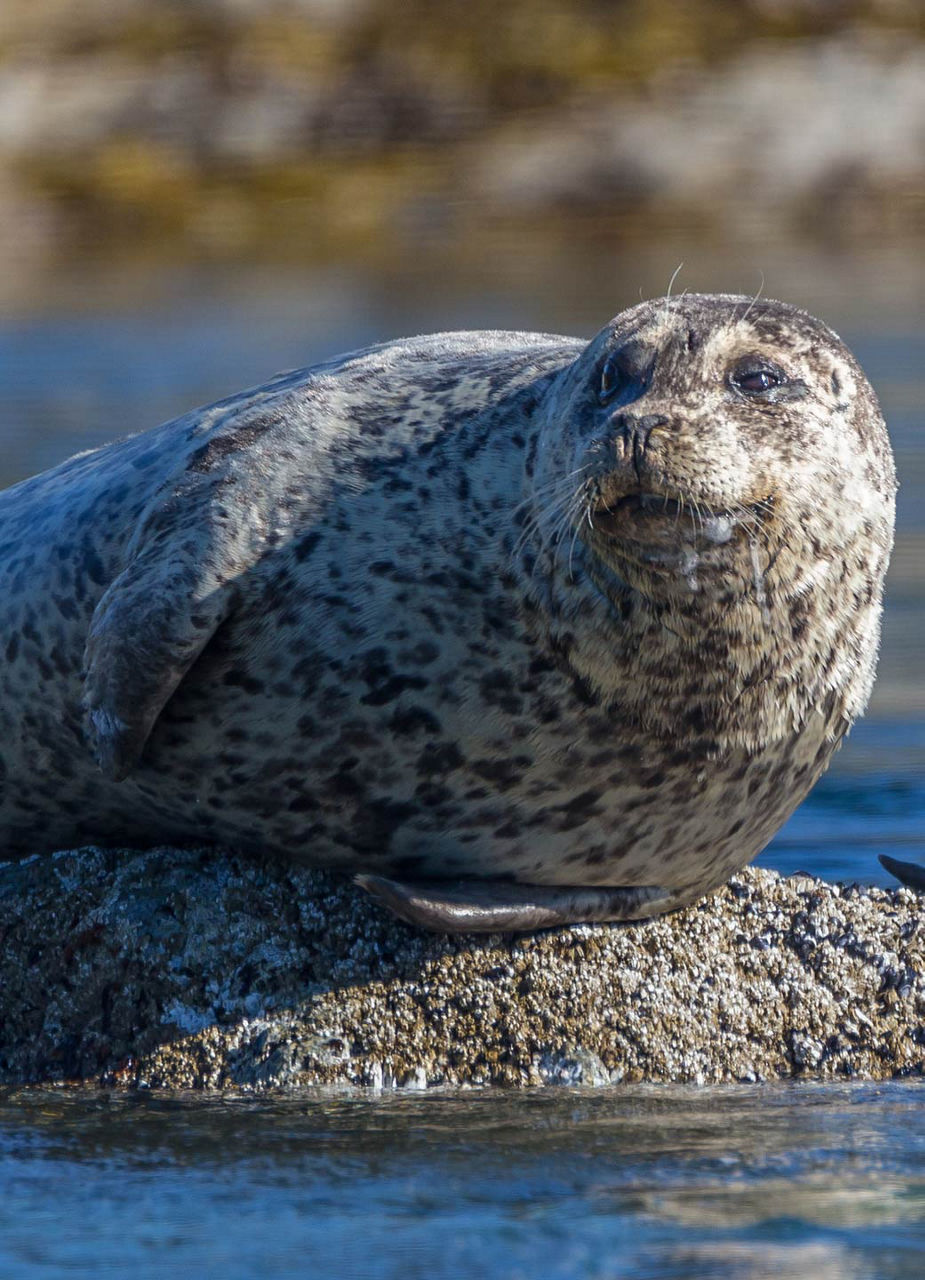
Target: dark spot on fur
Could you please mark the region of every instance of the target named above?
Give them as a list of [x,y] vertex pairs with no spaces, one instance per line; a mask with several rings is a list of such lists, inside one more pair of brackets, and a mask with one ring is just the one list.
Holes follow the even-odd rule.
[[425,776],[449,772],[460,767],[464,762],[464,758],[455,743],[428,743],[418,758],[416,766],[418,773]]
[[424,640],[419,642],[407,652],[407,660],[418,665],[428,665],[437,659],[440,654],[440,650],[436,645],[429,641]]
[[392,701],[407,689],[420,690],[428,686],[428,682],[424,677],[405,675],[401,674],[384,680],[359,700],[365,705],[380,706]]
[[83,568],[87,577],[97,585],[104,585],[106,580],[104,567],[96,551],[89,541],[85,541],[83,549]]
[[418,784],[415,790],[415,797],[418,802],[428,808],[433,808],[447,804],[454,797],[452,792],[448,787],[428,782]]
[[289,812],[299,813],[315,811],[319,809],[319,803],[312,794],[304,793],[297,796],[291,801],[287,807]]
[[521,780],[524,771],[532,765],[532,759],[524,756],[479,759],[471,761],[471,767],[474,773],[491,784],[499,791],[507,790]]
[[341,799],[359,797],[364,793],[365,788],[361,780],[348,768],[341,768],[329,776],[324,783],[324,793]]
[[277,424],[274,419],[268,418],[260,420],[253,420],[222,435],[215,436],[193,452],[188,463],[188,471],[200,473],[207,473],[215,468],[228,456],[253,444],[268,430]]
[[321,534],[316,531],[312,531],[304,535],[293,544],[293,554],[296,561],[302,563],[311,556],[321,541]]
[[264,688],[263,682],[240,670],[233,669],[225,674],[222,683],[228,686],[241,688],[247,693],[252,695],[262,692]]
[[600,812],[599,805],[601,798],[601,791],[592,788],[584,791],[575,796],[563,804],[556,806],[558,811],[574,816],[580,816],[586,818]]
[[708,721],[703,709],[701,706],[694,706],[688,710],[685,716],[686,723],[696,732],[701,733],[707,728]]
[[522,834],[521,827],[513,821],[509,821],[494,830],[493,835],[495,838],[508,840],[513,839],[518,839]]
[[499,669],[494,669],[485,674],[479,682],[480,691],[485,702],[490,706],[496,706],[507,714],[514,715],[518,714],[522,708],[522,698],[515,693],[512,677],[506,671]]
[[598,703],[598,699],[588,681],[582,677],[576,676],[572,681],[572,690],[575,697],[583,706],[590,707],[595,707]]
[[69,621],[75,620],[78,615],[77,606],[72,598],[56,595],[52,597],[60,615]]
[[394,712],[389,721],[389,729],[394,733],[400,735],[407,735],[419,732],[426,732],[432,735],[441,732],[441,725],[437,718],[425,708],[416,705],[403,709],[398,709]]
[[396,831],[420,810],[417,804],[386,799],[380,799],[363,804],[355,816],[351,842],[357,850],[375,853],[380,855],[386,853]]
[[402,879],[413,879],[421,874],[426,866],[426,860],[420,856],[409,855],[398,859],[390,864],[390,875]]

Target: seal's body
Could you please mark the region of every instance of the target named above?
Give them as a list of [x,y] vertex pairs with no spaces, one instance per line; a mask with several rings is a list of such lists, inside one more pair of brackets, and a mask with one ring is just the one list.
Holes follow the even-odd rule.
[[882,587],[892,536],[894,477],[889,446],[873,394],[849,352],[821,323],[783,304],[696,294],[623,312],[593,342],[521,333],[452,334],[385,344],[295,374],[63,464],[0,495],[2,846],[15,855],[87,841],[209,841],[367,872],[360,881],[409,918],[440,928],[497,928],[654,914],[694,899],[754,857],[805,795],[867,699],[874,673]]

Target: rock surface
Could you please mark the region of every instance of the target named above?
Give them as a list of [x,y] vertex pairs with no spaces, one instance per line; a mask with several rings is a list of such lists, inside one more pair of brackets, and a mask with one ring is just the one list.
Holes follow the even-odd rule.
[[237,1090],[318,1084],[421,1088],[434,1084],[590,1084],[630,1081],[733,1082],[787,1077],[878,1078],[923,1073],[925,1059],[925,933],[917,895],[907,889],[858,889],[750,868],[696,907],[638,926],[581,926],[533,936],[456,939],[422,934],[388,916],[345,881],[317,871],[250,862],[220,851],[159,849],[142,852],[88,848],[0,867],[0,1082],[83,1080],[112,1084]]

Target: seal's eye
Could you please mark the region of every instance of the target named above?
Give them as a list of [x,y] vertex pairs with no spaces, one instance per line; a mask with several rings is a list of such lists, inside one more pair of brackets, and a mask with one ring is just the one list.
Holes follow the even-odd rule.
[[758,393],[766,391],[779,384],[780,380],[777,376],[766,370],[760,370],[736,377],[736,384],[740,390],[753,393]]
[[635,339],[629,339],[610,352],[602,369],[598,394],[600,402],[604,404],[617,400],[621,403],[627,403],[641,395],[652,381],[655,365],[655,353],[646,345]]
[[751,396],[762,395],[785,384],[787,379],[782,370],[769,363],[751,358],[740,361],[729,374],[729,381],[733,388],[743,394]]
[[604,404],[626,386],[627,379],[626,371],[620,367],[617,355],[611,355],[606,362],[602,370],[599,394],[600,401]]

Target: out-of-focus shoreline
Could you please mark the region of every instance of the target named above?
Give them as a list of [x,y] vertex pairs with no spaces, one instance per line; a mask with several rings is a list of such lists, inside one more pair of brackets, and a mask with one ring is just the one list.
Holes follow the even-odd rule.
[[412,3],[409,12],[371,0],[336,6],[315,0],[149,6],[138,0],[96,0],[77,9],[41,0],[6,6],[0,24],[0,270],[17,278],[24,297],[60,263],[94,255],[143,262],[362,262],[382,269],[416,254],[478,258],[494,241],[527,237],[553,254],[584,236],[611,250],[681,234],[716,248],[802,242],[831,249],[874,240],[920,246],[925,227],[925,26],[916,8],[881,0],[849,7],[809,2],[619,6],[544,4],[541,16],[523,0],[469,14]]

